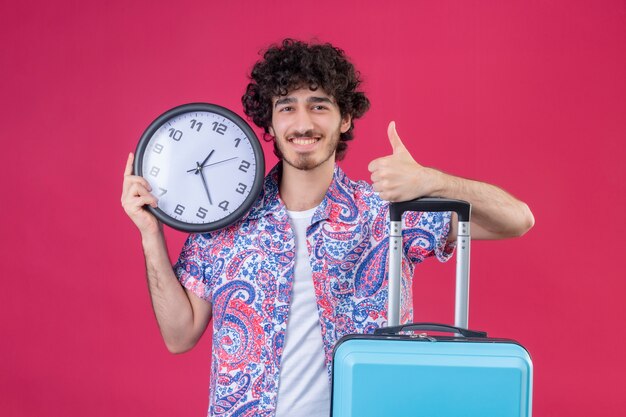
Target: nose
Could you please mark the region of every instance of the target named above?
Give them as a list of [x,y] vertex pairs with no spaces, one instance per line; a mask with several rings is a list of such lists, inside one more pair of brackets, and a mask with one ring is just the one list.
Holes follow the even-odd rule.
[[312,131],[314,126],[313,119],[309,113],[306,109],[302,109],[297,112],[294,123],[293,127],[295,131],[303,135],[305,132]]

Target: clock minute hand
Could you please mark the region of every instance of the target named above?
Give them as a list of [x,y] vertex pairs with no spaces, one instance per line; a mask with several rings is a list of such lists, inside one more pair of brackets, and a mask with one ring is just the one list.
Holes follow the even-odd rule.
[[187,170],[187,172],[191,172],[198,171],[199,167],[201,169],[211,166],[226,162],[235,159],[239,158],[237,157],[234,157],[230,158],[220,161],[205,165],[202,166],[198,165],[199,166],[195,168],[190,170]]
[[200,174],[202,182],[208,198],[210,204],[213,205],[212,201],[208,187],[207,182],[206,184],[206,179],[201,169],[202,169],[202,166],[198,163],[197,162],[197,167],[198,171]]

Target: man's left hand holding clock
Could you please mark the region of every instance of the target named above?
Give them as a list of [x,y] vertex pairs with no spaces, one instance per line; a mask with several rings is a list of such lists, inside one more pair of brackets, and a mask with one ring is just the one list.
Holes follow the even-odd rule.
[[[237,221],[245,215],[260,193],[264,172],[264,160],[262,150],[254,132],[241,118],[228,110],[214,105],[197,103],[177,107],[163,114],[150,125],[139,142],[136,155],[130,154],[126,163],[121,201],[125,211],[141,233],[150,293],[156,318],[167,348],[173,353],[182,353],[192,348],[204,332],[211,318],[212,306],[179,284],[171,265],[161,222],[181,230],[196,232],[216,230]],[[159,195],[165,200],[164,195],[175,200],[167,211],[159,208]],[[185,212],[191,213],[194,217],[184,217]],[[143,177],[144,167],[149,179]],[[157,196],[152,194],[155,188]]]

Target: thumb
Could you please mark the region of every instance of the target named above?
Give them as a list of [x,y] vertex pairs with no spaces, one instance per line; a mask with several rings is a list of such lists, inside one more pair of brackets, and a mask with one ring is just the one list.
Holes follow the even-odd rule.
[[124,176],[128,176],[133,174],[133,165],[134,157],[133,153],[130,153],[128,157],[125,169]]
[[395,154],[406,149],[397,133],[394,120],[389,123],[387,134],[388,133],[389,140],[393,150],[394,155]]

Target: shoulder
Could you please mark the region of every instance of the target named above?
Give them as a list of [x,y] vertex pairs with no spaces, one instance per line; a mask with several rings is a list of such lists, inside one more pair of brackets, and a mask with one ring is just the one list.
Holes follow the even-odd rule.
[[360,202],[372,207],[387,207],[389,203],[381,199],[378,194],[373,189],[372,185],[363,180],[353,180],[339,168],[337,168],[335,177],[336,189],[339,190],[356,202]]
[[271,169],[264,179],[263,187],[259,195],[249,211],[241,221],[253,221],[259,219],[269,214],[275,213],[280,211],[282,207],[282,203],[279,197],[279,178],[281,170],[281,165],[279,163]]
[[351,179],[337,166],[335,170],[334,177],[321,208],[321,212],[327,214],[327,218],[333,221],[344,223],[355,224],[366,222],[370,222],[382,215],[384,217],[387,210],[388,203],[381,199],[374,191],[371,185],[364,181],[356,181]]
[[203,233],[190,234],[183,248],[183,254],[190,252],[186,255],[197,255],[204,254],[205,257],[209,255],[216,255],[224,249],[231,247],[235,239],[236,227],[237,223],[220,230]]

